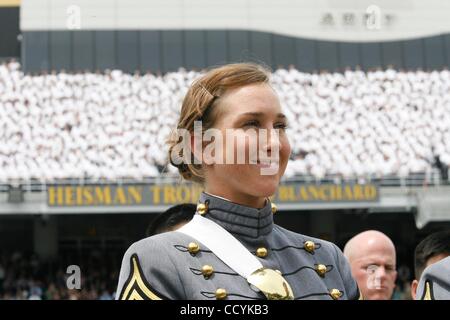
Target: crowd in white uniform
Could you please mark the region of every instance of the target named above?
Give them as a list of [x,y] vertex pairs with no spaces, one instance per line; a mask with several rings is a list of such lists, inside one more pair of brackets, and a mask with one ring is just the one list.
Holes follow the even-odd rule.
[[[182,99],[189,85],[200,74],[194,71],[181,70],[163,75],[133,75],[114,70],[110,72],[69,74],[63,72],[30,76],[23,73],[18,62],[0,64],[0,182],[31,179],[48,180],[71,178],[139,179],[158,176],[163,172],[175,173],[175,168],[167,164],[166,151],[166,138],[176,123]],[[310,175],[320,179],[329,174],[350,177],[397,175],[402,176],[430,171],[437,155],[445,166],[450,166],[450,72],[446,70],[429,72],[402,72],[391,69],[370,72],[356,71],[316,74],[304,73],[294,69],[278,69],[273,74],[272,81],[289,121],[288,132],[293,151],[292,158],[286,172],[286,176]]]

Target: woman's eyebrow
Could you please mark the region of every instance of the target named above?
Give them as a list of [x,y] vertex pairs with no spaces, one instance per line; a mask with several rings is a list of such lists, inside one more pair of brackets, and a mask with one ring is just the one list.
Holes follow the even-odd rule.
[[[260,117],[264,115],[264,113],[262,112],[248,112],[240,114],[240,116],[251,116]],[[287,117],[283,113],[279,113],[275,116],[278,118],[281,118],[286,119]]]
[[248,112],[240,114],[240,116],[251,116],[260,117],[264,115],[262,112]]

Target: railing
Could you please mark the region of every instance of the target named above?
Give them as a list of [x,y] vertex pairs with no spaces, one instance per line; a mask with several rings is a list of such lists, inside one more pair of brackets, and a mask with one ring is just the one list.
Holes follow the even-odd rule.
[[[372,175],[356,177],[345,177],[338,175],[328,175],[322,178],[318,178],[310,175],[300,175],[282,180],[283,183],[313,183],[318,184],[331,183],[335,184],[348,183],[357,183],[361,184],[368,183],[373,183],[383,187],[431,186],[446,185],[450,184],[450,180],[443,181],[438,169],[428,172],[417,173],[402,177],[393,175],[381,176]],[[181,183],[181,177],[166,174],[156,177],[150,177],[139,179],[128,178],[114,179],[93,179],[89,178],[67,179],[61,179],[48,181],[42,180],[31,180],[27,181],[19,180],[0,182],[0,192],[6,192],[13,188],[20,188],[24,191],[35,192],[39,192],[46,191],[48,185],[91,185],[114,184],[124,185],[125,184],[144,184],[142,185],[154,184]]]

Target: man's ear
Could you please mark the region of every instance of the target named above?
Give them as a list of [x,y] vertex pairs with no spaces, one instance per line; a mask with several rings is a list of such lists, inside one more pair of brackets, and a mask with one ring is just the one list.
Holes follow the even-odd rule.
[[419,284],[418,280],[414,279],[411,284],[411,296],[414,301],[416,299],[418,284]]

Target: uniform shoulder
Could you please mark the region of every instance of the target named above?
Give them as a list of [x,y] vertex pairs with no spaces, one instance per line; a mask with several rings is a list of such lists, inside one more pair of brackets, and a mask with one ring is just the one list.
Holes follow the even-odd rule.
[[128,250],[134,250],[139,252],[143,250],[146,252],[149,250],[163,250],[168,247],[179,245],[183,244],[189,241],[189,237],[179,232],[171,231],[172,232],[167,232],[155,235],[139,240],[135,242],[130,246]]
[[189,238],[181,233],[175,232],[168,232],[139,240],[131,245],[125,253],[122,262],[116,299],[183,299],[184,295],[184,291],[178,277],[177,266],[175,262],[178,258],[173,255],[177,252],[187,251],[187,245]]

